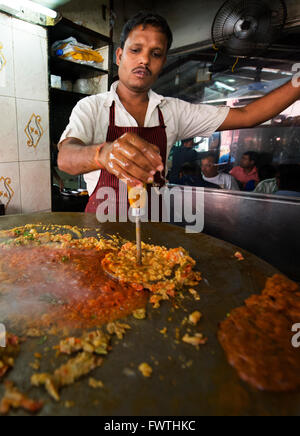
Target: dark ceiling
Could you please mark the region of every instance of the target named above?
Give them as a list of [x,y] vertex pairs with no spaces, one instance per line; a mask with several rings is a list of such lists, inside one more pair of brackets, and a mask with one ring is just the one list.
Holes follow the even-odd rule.
[[[213,49],[212,42],[208,41],[174,50],[170,52],[166,66],[161,76],[153,89],[162,95],[177,97],[192,102],[214,101],[219,102],[237,98],[254,98],[264,95],[287,81],[292,75],[292,65],[300,62],[300,27],[290,31],[285,33],[279,41],[265,52],[256,57],[246,58],[239,58],[238,62],[234,68],[237,58],[224,56]],[[213,70],[212,75],[207,71]]]

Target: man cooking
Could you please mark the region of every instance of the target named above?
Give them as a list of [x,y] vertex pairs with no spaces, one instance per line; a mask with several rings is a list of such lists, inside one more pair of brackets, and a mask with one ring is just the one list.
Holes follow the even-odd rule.
[[300,88],[295,87],[290,82],[266,96],[243,108],[218,107],[200,104],[191,104],[178,99],[160,96],[152,91],[151,87],[156,81],[166,62],[168,52],[172,43],[172,33],[165,19],[157,15],[140,12],[125,24],[121,38],[121,44],[116,53],[117,64],[119,68],[119,81],[114,83],[109,92],[91,96],[80,101],[72,112],[70,122],[62,136],[59,146],[58,165],[60,169],[72,175],[84,174],[90,197],[86,211],[94,214],[102,200],[96,198],[98,189],[106,186],[115,188],[117,203],[119,199],[119,178],[133,186],[155,182],[161,185],[164,181],[164,173],[168,155],[173,144],[177,141],[193,137],[209,137],[216,131],[254,127],[274,117],[300,98]]

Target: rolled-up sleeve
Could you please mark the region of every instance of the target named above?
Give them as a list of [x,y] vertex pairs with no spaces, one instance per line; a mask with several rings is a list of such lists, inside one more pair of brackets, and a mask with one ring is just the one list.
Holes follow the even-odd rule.
[[77,138],[83,142],[87,145],[93,144],[94,137],[95,121],[95,111],[94,107],[91,103],[90,97],[80,100],[72,111],[70,118],[69,123],[62,135],[59,142],[61,143],[64,140],[69,137]]
[[178,127],[178,132],[179,140],[195,137],[210,137],[215,132],[216,132],[226,119],[230,111],[230,107],[224,106],[215,106],[204,104],[193,104],[177,99],[176,102],[176,107],[179,124]]

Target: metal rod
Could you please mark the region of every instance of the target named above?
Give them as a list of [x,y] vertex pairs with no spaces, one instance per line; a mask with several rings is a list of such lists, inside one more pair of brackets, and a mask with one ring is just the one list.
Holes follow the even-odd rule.
[[137,253],[137,261],[138,265],[142,265],[142,260],[141,241],[141,219],[138,215],[136,218],[136,235]]

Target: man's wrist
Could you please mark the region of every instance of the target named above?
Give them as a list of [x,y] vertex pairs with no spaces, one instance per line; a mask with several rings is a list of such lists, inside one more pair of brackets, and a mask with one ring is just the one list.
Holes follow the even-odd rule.
[[97,168],[102,170],[105,169],[105,166],[103,162],[103,149],[107,143],[106,142],[97,146],[95,151],[94,162],[96,164]]

